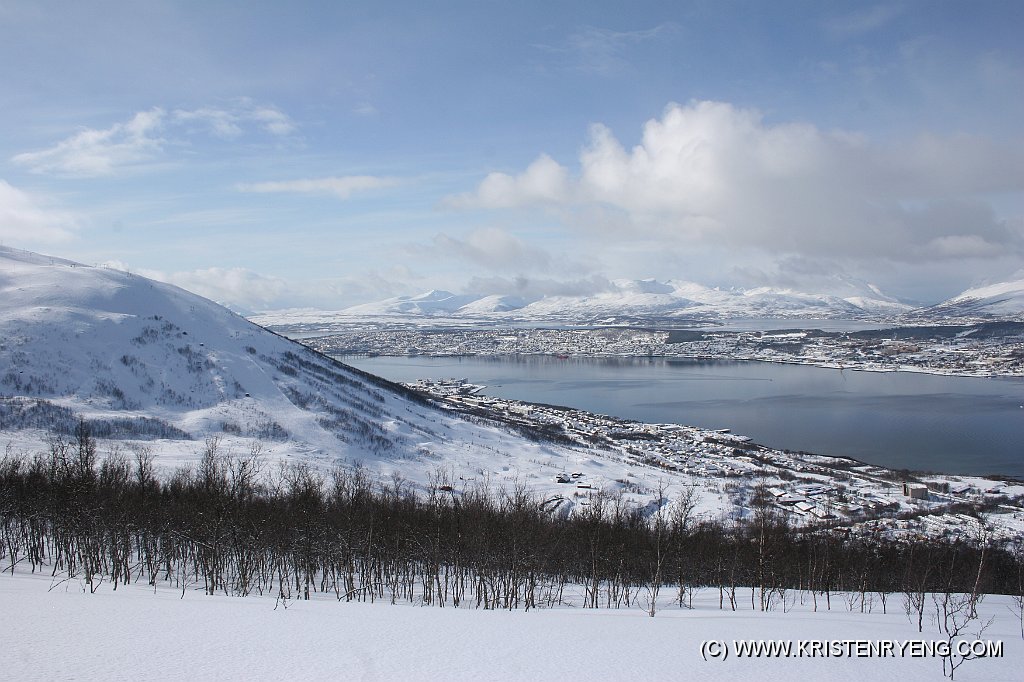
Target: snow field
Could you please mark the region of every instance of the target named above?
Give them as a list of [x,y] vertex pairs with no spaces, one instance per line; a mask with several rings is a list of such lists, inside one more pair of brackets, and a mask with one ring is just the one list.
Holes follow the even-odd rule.
[[[791,604],[789,612],[719,611],[717,591],[699,592],[691,611],[665,604],[653,619],[642,610],[586,610],[574,608],[509,612],[360,603],[338,603],[332,597],[282,603],[271,597],[223,597],[136,585],[120,586],[116,592],[104,584],[94,595],[79,581],[56,583],[47,576],[18,573],[0,575],[0,610],[12,624],[4,638],[4,680],[179,680],[328,679],[351,680],[511,680],[572,679],[603,680],[790,680],[797,679],[856,680],[871,679],[942,680],[942,661],[932,657],[838,658],[740,658],[733,652],[727,660],[703,660],[700,645],[706,640],[721,640],[731,648],[733,640],[843,640],[938,640],[935,624],[926,621],[924,634],[909,622],[894,594],[885,615],[876,602],[874,613],[850,612],[840,595],[833,595],[831,611],[812,612],[810,602]],[[997,617],[983,639],[1003,641],[1002,657],[968,661],[957,671],[956,680],[1018,680],[1024,645],[1009,597],[989,596],[982,602],[982,617]]]

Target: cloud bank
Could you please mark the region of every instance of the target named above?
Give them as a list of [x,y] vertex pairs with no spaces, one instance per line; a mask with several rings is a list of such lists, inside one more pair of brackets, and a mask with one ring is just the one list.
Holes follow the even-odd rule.
[[152,270],[143,270],[138,273],[152,279],[169,283],[221,303],[245,307],[252,309],[261,309],[277,305],[291,294],[291,287],[285,280],[260,274],[248,269],[237,267],[232,268],[212,267],[203,269],[170,273]]
[[[409,288],[407,284],[373,271],[365,271],[356,275],[325,280],[310,280],[292,281],[240,267],[212,267],[186,271],[168,272],[144,269],[137,272],[143,276],[172,284],[241,311],[260,311],[295,307],[338,308],[397,295]],[[129,269],[124,263],[110,261],[106,266],[124,270]]]
[[[468,264],[499,272],[546,272],[552,269],[552,256],[542,249],[529,245],[514,235],[502,229],[490,227],[473,230],[464,239],[443,233],[436,235],[426,250],[431,255],[439,259],[452,258]],[[417,244],[414,251],[422,256],[425,249]]]
[[760,112],[723,103],[705,101],[667,107],[662,117],[646,122],[639,144],[627,149],[605,125],[593,125],[576,173],[543,154],[520,174],[491,173],[472,194],[453,197],[448,202],[455,207],[504,209],[528,206],[561,206],[583,214],[612,214],[605,227],[590,226],[610,240],[659,239],[676,246],[755,247],[770,253],[870,259],[882,257],[907,262],[979,257],[995,253],[1024,253],[1024,236],[1013,221],[999,217],[989,200],[993,195],[1018,195],[1024,191],[1024,142],[965,135],[925,136],[881,146],[855,133],[822,130],[807,123],[768,123]]

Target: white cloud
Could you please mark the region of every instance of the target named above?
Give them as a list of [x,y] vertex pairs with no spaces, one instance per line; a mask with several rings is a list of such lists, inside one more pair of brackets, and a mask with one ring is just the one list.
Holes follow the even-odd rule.
[[660,118],[646,122],[640,143],[627,150],[605,126],[595,125],[580,156],[578,175],[543,154],[520,175],[492,174],[483,180],[473,195],[451,198],[452,205],[500,208],[530,204],[563,204],[582,214],[609,211],[620,215],[602,235],[609,240],[657,239],[666,244],[731,248],[753,246],[768,252],[904,260],[955,258],[967,253],[979,255],[993,249],[1022,253],[1024,237],[991,209],[985,197],[996,194],[1020,196],[1024,189],[1024,144],[1019,140],[993,140],[972,136],[925,136],[878,146],[861,135],[838,131],[824,131],[806,123],[768,124],[760,113],[717,102],[695,102],[685,106],[671,104]]
[[[442,233],[435,236],[430,251],[439,257],[453,257],[463,261],[495,271],[516,272],[546,272],[552,268],[552,257],[544,250],[527,244],[517,237],[500,228],[488,227],[474,230],[462,239]],[[417,248],[417,252],[422,255],[424,250]]]
[[[166,272],[145,269],[138,271],[140,275],[172,284],[207,298],[243,311],[259,311],[301,307],[314,307],[324,309],[340,309],[370,300],[377,300],[396,295],[408,289],[408,285],[372,271],[330,280],[290,280],[266,275],[241,267],[212,267],[188,271]],[[105,265],[125,270],[130,269],[123,263],[116,261]]]
[[117,123],[105,129],[86,128],[46,149],[18,154],[11,159],[16,163],[25,166],[33,173],[81,177],[106,176],[125,168],[136,167],[152,162],[173,144],[182,142],[200,131],[206,131],[223,140],[230,140],[240,137],[249,129],[257,128],[275,136],[289,135],[297,128],[288,116],[274,107],[257,105],[244,98],[228,107],[204,107],[192,110],[176,110],[169,114],[159,107],[139,112],[126,122]]
[[198,123],[208,127],[213,134],[224,139],[231,139],[242,135],[247,124],[253,124],[265,132],[278,136],[291,135],[296,129],[296,125],[287,115],[275,107],[263,105],[257,105],[247,98],[241,98],[228,107],[205,107],[193,110],[175,110],[174,115],[175,122],[188,123]]
[[261,193],[297,193],[332,194],[342,199],[347,199],[355,193],[395,186],[401,182],[397,178],[373,176],[340,176],[336,177],[314,178],[286,181],[273,181],[254,183],[245,183],[237,185],[238,191]]
[[540,155],[523,173],[514,176],[498,172],[489,174],[483,181],[475,193],[451,198],[448,202],[452,206],[460,208],[480,207],[487,208],[506,208],[541,203],[562,203],[568,201],[571,195],[571,185],[568,170],[546,155]]
[[213,267],[190,271],[167,273],[149,270],[143,270],[138,273],[143,276],[172,284],[218,302],[239,305],[254,309],[270,307],[289,294],[289,285],[285,280],[260,274],[244,268],[229,268]]
[[214,108],[201,108],[192,111],[178,110],[174,111],[174,118],[178,121],[184,123],[198,123],[208,127],[213,134],[224,139],[236,138],[242,134],[242,129],[238,124],[238,117],[226,110]]
[[47,208],[41,200],[0,180],[0,239],[22,243],[56,243],[71,240],[79,224],[78,219],[69,212]]
[[118,168],[135,165],[148,160],[161,151],[165,141],[155,135],[162,126],[166,115],[162,109],[155,108],[134,115],[128,122],[115,124],[109,128],[101,130],[85,129],[47,149],[19,154],[13,157],[14,162],[28,167],[32,172],[85,177],[108,175]]
[[253,120],[259,123],[265,131],[275,135],[282,136],[291,134],[296,130],[296,126],[287,115],[275,108],[271,107],[259,107],[252,111],[248,116]]

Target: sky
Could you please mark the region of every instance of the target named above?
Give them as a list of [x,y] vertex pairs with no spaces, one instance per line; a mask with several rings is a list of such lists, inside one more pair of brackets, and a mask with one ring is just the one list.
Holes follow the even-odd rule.
[[960,2],[600,2],[204,2],[0,0],[0,243],[151,276],[252,311],[301,306],[331,309],[439,288],[459,293],[541,295],[596,293],[617,278],[687,280],[720,287],[774,286],[828,294],[841,278],[865,280],[906,301],[934,303],[973,286],[1024,276],[1024,3],[1011,0]]

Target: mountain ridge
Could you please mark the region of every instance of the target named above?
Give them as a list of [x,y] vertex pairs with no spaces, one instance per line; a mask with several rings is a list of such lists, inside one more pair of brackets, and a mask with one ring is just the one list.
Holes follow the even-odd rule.
[[365,319],[449,320],[456,324],[475,321],[521,323],[554,321],[587,323],[648,318],[719,320],[740,318],[817,319],[897,319],[941,322],[950,319],[1018,319],[1024,316],[1024,277],[972,288],[934,305],[913,304],[886,294],[873,284],[849,278],[837,278],[833,293],[807,293],[793,288],[761,287],[746,289],[715,288],[684,280],[611,280],[610,289],[585,295],[526,296],[502,294],[456,294],[434,290],[417,296],[400,296],[338,310],[303,308],[260,311],[248,316],[264,325],[276,326]]
[[605,289],[582,295],[455,294],[447,291],[432,290],[419,295],[394,297],[334,311],[314,311],[307,309],[288,311],[267,311],[251,316],[268,324],[275,324],[272,320],[284,316],[307,321],[318,314],[322,317],[393,317],[507,320],[511,321],[550,320],[582,321],[605,317],[696,317],[719,318],[742,317],[861,317],[876,315],[897,315],[913,310],[913,306],[886,295],[872,285],[847,279],[837,279],[834,287],[838,293],[806,293],[791,288],[763,287],[748,289],[714,288],[686,280],[618,279],[609,281]]

